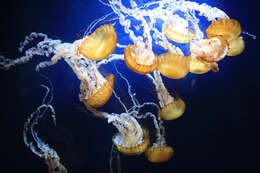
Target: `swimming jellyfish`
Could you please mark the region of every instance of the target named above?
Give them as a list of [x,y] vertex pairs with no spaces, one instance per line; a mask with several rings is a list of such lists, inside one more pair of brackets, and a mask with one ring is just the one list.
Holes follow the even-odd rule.
[[182,99],[178,96],[175,98],[170,95],[163,82],[159,71],[158,70],[154,71],[153,76],[149,75],[146,76],[152,80],[154,85],[155,85],[157,97],[159,101],[160,108],[159,116],[165,120],[173,120],[178,118],[182,116],[185,110],[186,106],[186,105]]
[[124,53],[125,62],[128,67],[133,71],[139,74],[147,74],[152,72],[157,68],[158,64],[158,59],[157,55],[155,55],[151,49],[148,49],[143,46],[139,46],[133,45],[125,48]]
[[167,161],[173,156],[174,152],[173,148],[169,146],[153,146],[151,147],[150,147],[146,150],[145,155],[147,159],[151,162],[156,163],[165,162]]
[[217,20],[212,22],[209,26],[206,31],[207,35],[207,37],[222,36],[227,40],[229,47],[229,49],[227,55],[230,56],[236,56],[242,53],[245,47],[245,45],[244,41],[242,37],[240,37],[241,31],[242,30],[241,27],[240,23],[236,20],[234,19],[220,19],[222,20]]
[[192,42],[190,46],[191,57],[192,56],[194,56],[202,60],[210,63],[214,63],[219,61],[223,59],[226,55],[228,51],[228,44],[226,40],[222,37],[220,36],[216,36],[207,39],[203,39],[196,42]]
[[166,53],[159,55],[159,64],[158,68],[161,74],[169,78],[174,79],[179,79],[183,78],[189,73],[190,63],[187,57],[181,55],[169,53]]
[[168,20],[165,23],[163,27],[163,30],[165,34],[170,40],[180,43],[187,43],[191,41],[195,36],[195,32],[189,27],[188,22],[188,21],[184,19],[179,17],[178,15],[172,15],[174,16],[169,16]]
[[[197,74],[202,74],[206,73],[210,71],[212,67],[211,66],[212,63],[208,63],[204,61],[199,60],[197,57],[191,56],[189,58],[189,62],[190,66],[189,68],[189,72]],[[217,66],[217,63],[213,63],[216,64]]]
[[93,60],[97,60],[95,61],[101,60],[107,57],[113,52],[116,47],[117,40],[117,36],[113,26],[112,24],[106,24],[101,26],[93,32],[93,33],[83,40],[79,47],[78,52],[88,59]]

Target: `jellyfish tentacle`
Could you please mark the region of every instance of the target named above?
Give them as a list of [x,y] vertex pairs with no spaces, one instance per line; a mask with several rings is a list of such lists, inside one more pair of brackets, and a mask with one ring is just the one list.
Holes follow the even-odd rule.
[[138,101],[135,97],[135,93],[133,94],[131,90],[131,86],[128,81],[122,74],[123,73],[119,72],[115,64],[114,65],[116,71],[122,79],[126,82],[128,90],[128,93],[131,99],[133,105],[137,105]]
[[90,36],[90,34],[95,26],[102,21],[103,21],[110,16],[110,15],[114,13],[115,12],[110,12],[112,13],[109,13],[97,19],[92,21],[86,30],[84,34],[84,37],[87,37],[89,34]]
[[97,65],[98,69],[101,65],[109,64],[107,63],[113,62],[117,60],[124,60],[124,56],[120,54],[112,54],[107,58],[105,59],[98,62],[97,61]]
[[248,35],[249,36],[253,39],[255,40],[256,38],[257,40],[257,36],[253,34],[243,30],[241,33],[242,34]]
[[[162,124],[162,120],[159,118],[160,123],[158,123],[155,115],[149,112],[148,112],[143,115],[139,115],[139,110],[145,106],[155,106],[158,110],[158,114],[160,109],[155,103],[151,102],[146,102],[140,105],[140,104],[137,99],[135,99],[134,95],[131,90],[131,86],[126,78],[120,73],[116,67],[115,67],[117,72],[120,76],[121,78],[125,80],[128,87],[128,93],[131,97],[133,105],[129,110],[128,113],[121,114],[124,115],[132,116],[138,119],[144,119],[148,117],[148,116],[152,118],[154,123],[154,126],[156,130],[156,141],[162,145],[166,144],[165,138],[164,137],[165,133],[165,129]],[[128,126],[123,126],[121,133],[126,134],[128,133],[123,131],[127,129],[126,127]],[[121,124],[120,122],[119,124]]]
[[109,162],[110,168],[110,173],[111,173],[115,172],[113,170],[113,162],[116,156],[117,162],[117,172],[120,173],[122,172],[121,169],[122,171],[121,167],[120,154],[118,150],[116,148],[114,144],[112,144],[110,152],[110,158]]
[[155,87],[156,87],[157,94],[159,101],[160,106],[163,107],[174,101],[174,99],[169,93],[162,81],[162,79],[159,71],[157,69],[154,73],[154,75],[156,83]]
[[177,97],[176,99],[170,95],[168,91],[164,85],[160,75],[160,73],[158,70],[154,72],[154,78],[151,77],[153,76],[148,76],[149,78],[153,80],[153,82],[155,85],[157,95],[161,109],[159,115],[165,120],[172,120],[178,118],[183,115],[183,114],[185,110],[186,106],[184,102],[181,98]]
[[25,49],[23,48],[29,44],[29,43],[38,38],[43,38],[43,40],[47,40],[48,39],[48,35],[44,34],[45,33],[40,33],[32,32],[30,35],[26,36],[25,35],[25,40],[22,42],[20,42],[20,47],[18,48],[19,52],[21,52]]
[[[51,114],[51,116],[53,119],[54,124],[56,124],[55,111],[51,104],[53,98],[52,94],[50,90],[47,86],[43,85],[41,85],[42,87],[46,89],[46,93],[42,101],[42,104],[37,108],[35,112],[32,113],[24,124],[23,134],[24,138],[24,142],[27,147],[29,147],[32,152],[37,155],[44,160],[48,167],[50,173],[55,172],[67,173],[67,169],[60,163],[60,158],[55,150],[53,149],[40,138],[39,137],[37,133],[34,129],[34,126],[38,124],[39,123],[39,119],[44,117],[47,113],[47,110],[50,110]],[[49,94],[50,92],[51,94],[49,101],[46,101],[46,99]],[[29,140],[28,135],[29,133],[31,136],[32,141]],[[35,143],[36,145],[33,144]]]
[[[51,54],[55,52],[55,46],[61,43],[61,40],[53,40],[48,38],[48,39],[42,41],[37,44],[37,46],[30,48],[25,51],[25,55],[24,55],[19,58],[15,59],[7,58],[3,56],[0,56],[0,68],[3,69],[8,69],[12,66],[14,66],[25,63],[31,60],[34,56],[38,55],[41,56],[45,56],[49,57]],[[20,49],[23,50],[23,47]]]

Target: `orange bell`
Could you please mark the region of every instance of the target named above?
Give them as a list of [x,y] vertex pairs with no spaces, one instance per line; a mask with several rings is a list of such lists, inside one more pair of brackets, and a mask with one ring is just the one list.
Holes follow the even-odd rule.
[[164,53],[166,54],[161,54],[159,57],[159,64],[158,68],[161,74],[169,78],[174,79],[179,79],[184,77],[188,74],[189,70],[189,62],[188,58],[182,55],[173,54],[169,53]]
[[115,75],[111,74],[107,77],[107,80],[91,97],[87,99],[83,99],[84,104],[88,107],[91,106],[96,108],[101,107],[108,101],[111,96],[113,91],[114,80],[114,76]]
[[173,120],[178,118],[182,116],[185,110],[186,106],[184,102],[181,98],[178,98],[174,100],[174,101],[163,107],[161,109],[159,113],[160,117],[161,117],[165,120]]
[[201,59],[208,62],[217,62],[223,59],[226,55],[228,51],[228,44],[224,37],[220,36],[217,36],[202,40],[195,42],[191,43],[190,47],[190,51],[192,55]]
[[143,153],[147,148],[150,143],[149,134],[149,133],[148,129],[143,129],[144,136],[143,141],[139,144],[134,145],[136,146],[124,146],[124,144],[122,144],[118,143],[115,139],[118,138],[116,137],[122,134],[118,133],[114,136],[113,137],[113,142],[116,146],[118,150],[119,151],[124,154],[129,155],[139,155]]
[[80,44],[78,51],[78,53],[83,55],[85,58],[96,61],[104,59],[110,55],[114,50],[116,46],[117,42],[117,37],[116,33],[112,24],[106,24],[101,26],[97,29]]
[[153,147],[155,146],[151,147],[150,147],[146,150],[145,155],[147,159],[151,162],[156,163],[166,162],[167,161],[173,156],[174,152],[173,148],[169,146],[161,146]]
[[152,72],[157,68],[158,64],[158,59],[157,57],[151,50],[143,49],[140,48],[135,45],[133,45],[125,48],[124,53],[125,62],[128,67],[129,68],[133,71],[139,74],[147,74]]

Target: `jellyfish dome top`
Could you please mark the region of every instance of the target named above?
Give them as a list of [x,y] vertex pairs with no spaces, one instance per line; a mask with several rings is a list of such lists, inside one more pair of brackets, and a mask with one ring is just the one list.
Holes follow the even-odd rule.
[[[211,71],[218,71],[218,62],[227,56],[234,56],[239,54],[244,50],[245,44],[241,35],[241,27],[238,21],[230,18],[225,12],[218,8],[209,6],[205,3],[200,4],[196,2],[183,0],[156,0],[145,3],[133,0],[129,0],[128,4],[120,0],[111,0],[105,1],[99,0],[100,3],[111,8],[114,11],[94,21],[87,29],[84,37],[69,43],[49,38],[46,34],[32,32],[20,45],[19,50],[25,54],[21,57],[16,59],[9,59],[0,55],[0,69],[6,69],[29,61],[34,57],[38,55],[47,57],[49,60],[41,62],[36,66],[37,73],[43,68],[54,65],[61,59],[67,63],[80,81],[80,89],[79,98],[93,115],[105,119],[119,130],[112,138],[113,144],[118,151],[127,155],[138,155],[145,153],[146,158],[153,163],[158,163],[170,160],[174,153],[174,149],[166,144],[164,120],[173,120],[179,118],[184,114],[186,107],[184,100],[180,98],[179,94],[175,96],[171,95],[165,85],[162,76],[171,79],[183,79],[190,73],[201,74]],[[135,73],[143,75],[153,83],[159,103],[149,102],[140,103],[131,89],[131,85],[127,78],[114,65],[116,73],[109,72],[108,76],[103,75],[100,67],[116,61],[124,61],[127,67]],[[67,172],[66,168],[60,164],[59,159],[55,151],[51,149],[38,138],[34,131],[31,132],[34,140],[40,145],[33,147],[27,140],[28,127],[34,116],[38,122],[40,109],[45,108],[54,112],[54,108],[48,103],[43,102],[35,114],[31,115],[25,125],[24,137],[26,145],[30,147],[32,151],[45,160],[51,173]],[[131,108],[122,102],[114,87],[114,79],[118,76],[125,81],[128,88],[127,93],[132,104]],[[109,113],[100,110],[110,99],[113,94],[125,111],[120,113]],[[142,127],[139,120],[151,118],[156,131],[155,143],[150,141],[149,129]],[[123,44],[117,32],[118,27],[123,27],[124,37],[130,38],[128,44]],[[211,23],[204,32],[200,27],[200,18],[205,18]],[[148,112],[142,113],[141,110],[148,105],[157,108],[157,113]],[[40,40],[34,47],[24,50],[33,40]],[[190,52],[184,52],[182,45],[188,45]],[[165,52],[160,54],[154,47],[158,47]],[[40,150],[36,153],[37,146]],[[109,19],[113,15],[117,16]]]
[[117,41],[117,37],[116,33],[112,24],[106,25],[108,24],[104,25],[103,25],[100,27],[93,33],[82,41],[81,45],[79,46],[78,53],[81,54],[88,59],[93,60],[100,60],[104,59],[110,55],[114,50],[116,46]]

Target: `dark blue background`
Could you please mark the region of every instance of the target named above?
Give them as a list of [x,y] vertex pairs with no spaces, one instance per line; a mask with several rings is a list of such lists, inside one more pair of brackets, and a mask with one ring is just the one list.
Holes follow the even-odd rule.
[[[187,109],[183,117],[174,121],[166,122],[166,138],[169,145],[173,146],[176,152],[174,157],[168,163],[152,164],[147,161],[143,155],[136,157],[121,156],[123,173],[134,172],[172,172],[179,173],[198,172],[202,173],[227,172],[259,172],[259,161],[257,137],[258,132],[260,87],[259,82],[259,39],[254,40],[245,35],[246,49],[241,55],[234,57],[228,57],[219,63],[220,72],[216,73],[211,72],[203,75],[194,75],[190,74],[184,79],[180,80],[180,95],[186,103]],[[112,143],[111,139],[116,130],[112,125],[108,125],[106,121],[99,119],[80,111],[78,107],[85,109],[83,104],[78,100],[79,82],[67,64],[62,61],[57,64],[40,72],[48,76],[54,85],[54,105],[57,116],[57,124],[55,128],[49,118],[42,120],[38,129],[40,135],[50,146],[55,148],[69,172],[109,172],[109,162],[110,148]],[[0,53],[10,57],[16,57],[20,56],[17,49],[24,36],[34,31],[48,34],[50,38],[59,39],[68,42],[78,39],[77,35],[84,31],[92,21],[111,11],[108,7],[104,6],[97,1],[92,0],[39,0],[35,1],[29,0],[8,0],[0,5]],[[1,170],[8,169],[8,172],[32,172],[47,173],[47,167],[42,160],[35,155],[24,145],[22,136],[23,124],[27,118],[37,107],[41,102],[44,91],[39,85],[46,82],[34,69],[37,62],[44,60],[44,57],[37,57],[28,63],[12,68],[8,71],[0,71],[1,88],[0,92],[1,98],[1,107],[0,111],[1,123],[0,133],[1,141]],[[240,0],[218,1],[208,1],[207,2],[224,10],[232,18],[238,19],[244,30],[259,36],[259,6],[252,0],[244,1]],[[138,96],[141,101],[156,100],[154,90],[151,83],[142,76],[137,75],[127,69],[124,63],[118,62],[117,66],[128,78]],[[129,107],[130,105],[129,99],[127,95],[125,85],[117,76],[115,83],[115,88]],[[105,106],[105,110],[109,112],[121,112],[117,101],[111,100]],[[166,80],[167,87],[173,92],[177,85],[176,81]],[[102,72],[107,75],[114,70],[112,65],[107,68],[102,68]],[[147,120],[141,123],[148,127],[152,127],[151,120]],[[192,86],[192,81],[196,82]]]

